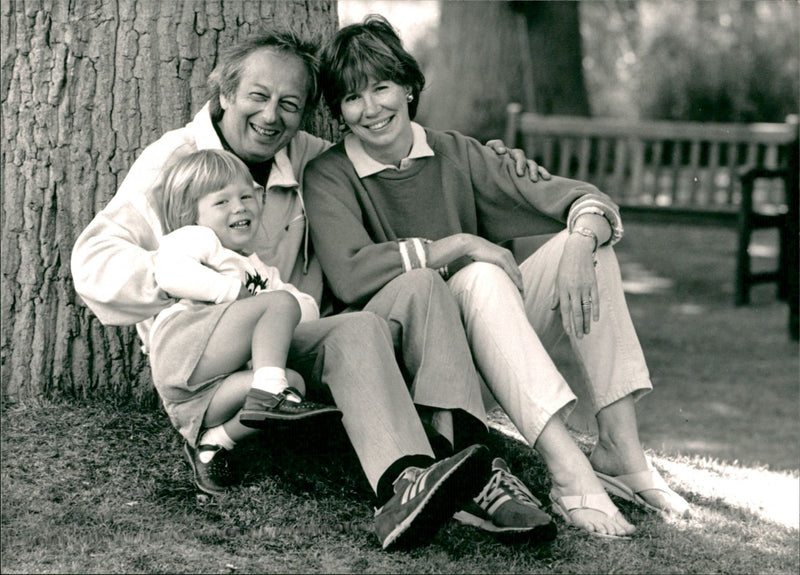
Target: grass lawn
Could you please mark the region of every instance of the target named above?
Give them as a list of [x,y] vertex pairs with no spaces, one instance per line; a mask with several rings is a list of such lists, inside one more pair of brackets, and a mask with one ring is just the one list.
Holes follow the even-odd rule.
[[[632,541],[595,539],[561,524],[557,541],[547,546],[506,545],[455,522],[441,531],[429,546],[406,552],[383,553],[372,531],[371,494],[343,433],[337,429],[312,430],[302,438],[279,431],[244,445],[238,457],[247,474],[241,486],[213,502],[196,496],[180,448],[180,439],[162,412],[102,404],[59,404],[4,407],[2,415],[2,514],[0,569],[3,573],[190,572],[371,572],[404,573],[426,572],[649,573],[797,573],[800,568],[798,529],[800,476],[798,398],[798,345],[787,338],[785,305],[775,301],[771,285],[757,288],[752,306],[737,309],[731,305],[735,235],[729,230],[628,225],[628,237],[617,249],[629,291],[628,300],[657,389],[638,404],[642,436],[654,464],[696,509],[694,518],[670,522],[619,501],[621,509],[639,529]],[[538,456],[518,440],[501,414],[494,413],[490,444],[543,500],[550,485]],[[585,451],[591,448],[591,435],[575,432]],[[771,238],[764,238],[764,254],[769,252]],[[574,376],[572,367],[564,362],[564,372]]]

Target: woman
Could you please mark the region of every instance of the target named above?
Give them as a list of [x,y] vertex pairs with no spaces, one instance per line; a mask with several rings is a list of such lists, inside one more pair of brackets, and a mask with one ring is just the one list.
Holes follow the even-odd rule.
[[[653,387],[625,302],[618,265],[611,246],[622,238],[622,226],[616,204],[590,184],[555,177],[534,183],[516,176],[512,165],[477,142],[454,132],[436,132],[412,123],[425,80],[418,65],[385,19],[372,15],[362,23],[342,28],[323,51],[321,83],[328,106],[350,129],[344,140],[310,163],[305,173],[306,201],[314,246],[334,294],[347,305],[363,307],[388,281],[418,268],[438,269],[457,300],[477,367],[497,400],[526,439],[540,452],[552,476],[552,506],[567,522],[600,536],[625,537],[635,531],[607,496],[605,489],[648,508],[675,514],[685,514],[690,506],[649,466],[639,440],[633,402]],[[546,351],[566,332],[586,377],[599,429],[598,443],[588,460],[574,442],[562,422],[577,400]],[[516,237],[559,232],[518,268],[511,253],[497,244]]]

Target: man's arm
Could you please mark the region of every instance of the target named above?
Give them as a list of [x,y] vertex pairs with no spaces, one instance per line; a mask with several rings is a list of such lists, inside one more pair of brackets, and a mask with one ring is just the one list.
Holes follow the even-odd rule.
[[168,296],[158,288],[153,275],[153,257],[158,244],[155,234],[143,215],[138,212],[127,202],[117,202],[100,212],[78,238],[72,252],[71,266],[75,290],[103,324],[114,325],[125,325],[137,323],[158,313],[169,301]]
[[153,257],[158,248],[161,226],[158,215],[151,204],[164,170],[171,159],[192,150],[183,139],[172,133],[147,148],[134,163],[111,202],[96,216],[79,236],[72,250],[71,268],[76,291],[102,323],[112,325],[129,325],[153,317],[169,303],[169,297],[156,284],[153,271]]

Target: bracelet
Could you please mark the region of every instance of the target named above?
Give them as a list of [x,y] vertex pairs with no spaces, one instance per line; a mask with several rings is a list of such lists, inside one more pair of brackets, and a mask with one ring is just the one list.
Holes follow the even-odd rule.
[[581,226],[572,229],[570,233],[576,233],[585,237],[592,238],[594,241],[594,246],[592,251],[593,255],[597,250],[599,242],[596,233],[592,230],[586,227]]

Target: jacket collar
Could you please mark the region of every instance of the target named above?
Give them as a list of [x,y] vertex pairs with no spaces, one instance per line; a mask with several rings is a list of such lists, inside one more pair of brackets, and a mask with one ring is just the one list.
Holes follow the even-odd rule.
[[[223,149],[222,143],[212,123],[209,103],[206,103],[202,109],[196,114],[192,122],[195,139],[198,149]],[[274,162],[267,181],[267,189],[276,188],[299,188],[299,183],[296,178],[288,154],[287,147],[279,150],[274,157]]]

